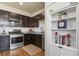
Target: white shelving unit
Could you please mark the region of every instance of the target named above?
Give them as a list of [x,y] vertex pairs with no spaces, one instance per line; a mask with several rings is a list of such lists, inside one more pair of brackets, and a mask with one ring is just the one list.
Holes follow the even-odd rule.
[[[51,12],[49,11],[53,9],[51,9],[47,10],[46,15],[47,13],[46,17],[47,16],[47,28],[48,28],[50,29],[47,29],[47,34],[48,32],[47,37],[48,35],[47,40],[47,41],[49,48],[48,50],[51,52],[48,52],[48,55],[53,56],[76,56],[77,54],[77,40],[78,42],[77,36],[78,32],[77,34],[77,22],[78,24],[77,19],[78,21],[77,17],[77,13],[78,5],[69,5],[71,6],[67,6]],[[64,19],[66,21],[66,25],[65,26],[67,27],[63,28],[65,27],[60,28],[58,27],[58,23],[59,21],[63,21]],[[67,35],[68,33],[70,36],[70,38],[68,39]],[[70,44],[69,42],[70,45],[68,45],[68,41],[69,39],[70,40]],[[63,35],[65,38],[66,39],[63,39]],[[49,18],[51,20],[48,21]],[[57,33],[57,37],[56,34],[55,33]],[[57,38],[57,43],[56,41]],[[64,45],[63,43],[64,41]],[[62,15],[63,14],[65,15]],[[49,24],[49,27],[48,26]]]

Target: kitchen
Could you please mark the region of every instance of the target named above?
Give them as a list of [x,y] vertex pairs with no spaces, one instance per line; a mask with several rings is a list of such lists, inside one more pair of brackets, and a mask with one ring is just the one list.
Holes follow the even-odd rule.
[[79,23],[79,3],[77,2],[47,2],[0,2],[0,56],[78,56],[79,54],[79,39],[78,41],[79,35],[79,29],[78,31],[79,25],[78,27]]
[[[42,57],[45,53],[44,54],[45,46],[45,33],[44,26],[45,28],[44,21],[45,18],[43,17],[45,16],[44,13],[44,3],[42,2],[0,2],[0,55],[3,56],[22,56],[20,55],[27,56],[32,56],[37,55],[37,56],[41,55]],[[22,53],[23,51],[23,55]],[[19,52],[16,52],[17,51]]]

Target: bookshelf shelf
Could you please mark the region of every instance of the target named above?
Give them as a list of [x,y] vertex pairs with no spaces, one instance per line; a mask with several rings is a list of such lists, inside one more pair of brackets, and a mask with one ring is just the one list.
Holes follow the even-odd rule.
[[67,17],[62,19],[54,20],[53,19],[52,24],[53,22],[57,22],[61,20],[71,20],[76,19],[76,16],[70,16],[72,17]]
[[52,29],[52,31],[76,31],[76,29]]

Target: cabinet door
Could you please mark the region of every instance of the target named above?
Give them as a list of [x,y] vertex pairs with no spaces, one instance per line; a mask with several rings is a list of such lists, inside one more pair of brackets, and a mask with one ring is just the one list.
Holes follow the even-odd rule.
[[20,15],[20,20],[22,21],[21,25],[22,23],[22,27],[29,27],[30,25],[30,23],[31,17],[26,16],[22,15]]
[[21,25],[22,27],[26,27],[27,25],[27,21],[28,17],[26,16],[20,15],[20,20],[22,21]]
[[76,50],[72,50],[67,48],[62,48],[61,55],[64,56],[76,56],[77,54]]
[[39,27],[39,21],[33,18],[29,18],[27,21],[27,27]]
[[59,47],[54,45],[50,45],[50,56],[60,56],[61,54],[60,48]]
[[40,35],[36,35],[36,42],[37,44],[36,45],[41,48],[42,48],[42,36]]
[[9,50],[10,48],[10,36],[0,36],[0,51]]
[[27,22],[27,18],[26,20],[25,16],[22,16],[21,21],[22,19],[22,27],[26,27]]
[[40,20],[44,20],[45,19],[45,15],[42,13],[40,14],[39,14],[33,17],[35,19]]
[[30,44],[31,42],[31,34],[25,34],[24,37],[24,45]]
[[14,19],[18,20],[17,19],[19,20],[20,19],[19,14],[14,13],[10,12],[9,13],[9,18]]
[[37,34],[32,34],[32,44],[33,44],[41,48],[42,48],[42,36]]
[[31,38],[32,40],[32,44],[37,45],[36,39],[36,35],[34,34],[32,34]]

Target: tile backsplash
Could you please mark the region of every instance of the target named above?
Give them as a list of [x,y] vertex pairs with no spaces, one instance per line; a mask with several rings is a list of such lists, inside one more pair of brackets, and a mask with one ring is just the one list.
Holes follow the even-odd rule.
[[35,28],[37,27],[33,28],[23,27],[4,27],[6,28],[0,27],[0,33],[4,32],[3,31],[4,29],[7,34],[9,31],[13,31],[13,29],[21,29],[22,33],[23,31],[24,33],[29,31],[29,29],[31,29],[36,32],[41,32],[40,28],[39,27]]

